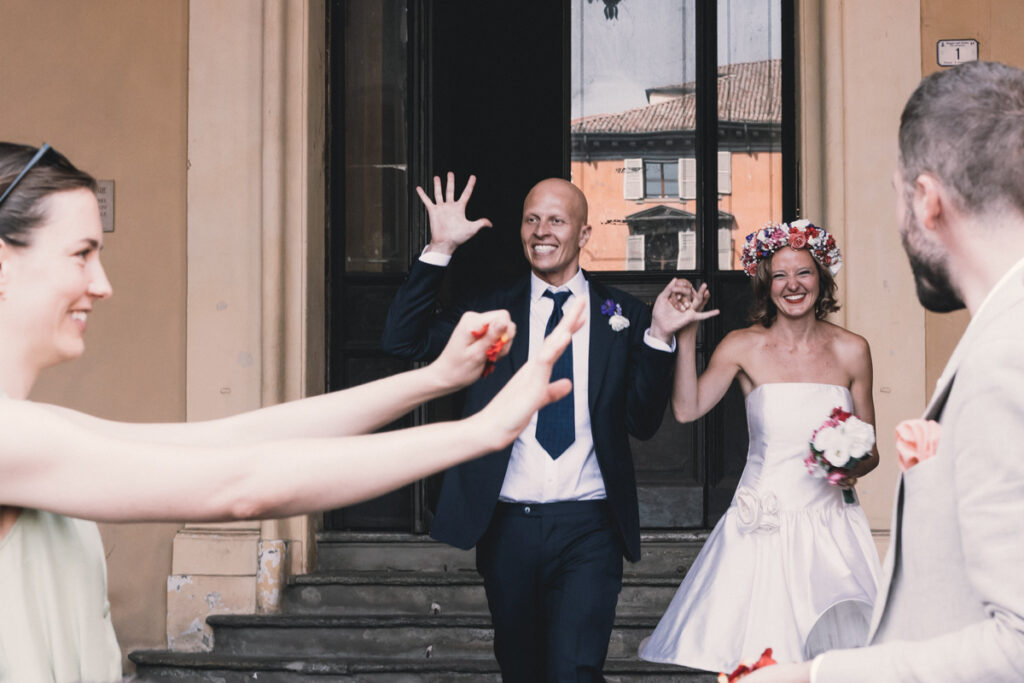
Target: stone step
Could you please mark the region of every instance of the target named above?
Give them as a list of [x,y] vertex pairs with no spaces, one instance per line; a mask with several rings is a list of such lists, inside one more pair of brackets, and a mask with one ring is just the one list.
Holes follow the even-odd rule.
[[[458,659],[493,659],[493,633],[489,617],[481,615],[445,616],[420,615],[364,616],[279,615],[213,615],[206,620],[214,630],[214,652],[242,656],[274,655],[283,657],[340,656],[357,658]],[[652,632],[658,621],[657,617],[643,616],[617,616],[610,640],[608,658],[634,659],[641,640]]]
[[[318,573],[332,573],[354,571],[400,571],[450,572],[475,571],[475,552],[456,549],[433,540],[424,535],[392,533],[341,532],[331,531],[318,533]],[[641,562],[624,564],[625,575],[677,575],[681,578],[692,563],[709,535],[706,531],[682,532],[645,532],[641,538]]]
[[[307,574],[293,577],[282,596],[282,612],[289,614],[353,615],[400,614],[487,615],[488,610],[482,579],[476,572],[356,572]],[[621,615],[660,615],[665,611],[681,580],[678,575],[658,576],[644,576],[626,575],[616,612]]]
[[[285,657],[230,655],[218,653],[181,653],[162,651],[137,651],[128,655],[137,668],[139,679],[152,683],[191,681],[203,683],[300,683],[305,681],[387,683],[501,683],[498,668],[494,659],[435,659],[377,658],[315,657],[293,658]],[[668,681],[682,681],[688,683],[713,683],[716,679],[714,674],[678,667],[648,663],[637,660],[609,659],[605,667],[606,680],[610,683],[664,683]]]

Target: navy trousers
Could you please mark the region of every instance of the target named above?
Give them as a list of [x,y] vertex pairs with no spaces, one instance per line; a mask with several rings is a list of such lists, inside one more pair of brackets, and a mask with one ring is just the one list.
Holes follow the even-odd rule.
[[482,575],[495,632],[494,648],[504,683],[604,682],[602,673],[622,582],[622,550],[615,535],[606,501],[573,501],[543,504],[499,503],[488,529],[477,545],[477,569]]

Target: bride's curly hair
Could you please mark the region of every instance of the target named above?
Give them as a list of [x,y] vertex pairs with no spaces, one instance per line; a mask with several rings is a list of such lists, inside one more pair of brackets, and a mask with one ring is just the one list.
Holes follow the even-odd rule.
[[[756,272],[751,279],[753,298],[748,313],[750,324],[760,324],[764,327],[769,327],[775,322],[778,313],[777,308],[771,299],[771,258],[764,258],[758,262]],[[819,290],[815,305],[815,317],[819,320],[823,319],[830,313],[840,310],[840,306],[836,298],[837,285],[831,272],[820,265],[816,259],[812,259],[818,272],[819,282]]]

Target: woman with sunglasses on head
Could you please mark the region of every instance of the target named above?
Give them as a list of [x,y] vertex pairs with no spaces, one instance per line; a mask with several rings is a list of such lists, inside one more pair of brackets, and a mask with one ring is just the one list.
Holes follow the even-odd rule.
[[108,612],[104,555],[95,521],[209,521],[282,517],[347,506],[509,444],[540,407],[569,393],[568,379],[549,384],[550,368],[581,323],[582,306],[571,307],[536,359],[528,362],[498,396],[480,412],[464,420],[368,435],[425,401],[464,387],[479,377],[498,349],[503,355],[515,331],[506,311],[465,314],[441,356],[429,366],[354,388],[216,420],[187,424],[134,424],[114,422],[27,399],[41,370],[81,355],[87,323],[95,303],[113,293],[99,258],[103,237],[93,179],[54,150],[0,142],[0,394],[0,636],[0,681],[109,682],[121,678],[121,659]]
[[[834,276],[842,261],[833,236],[806,221],[764,227],[748,237],[743,253],[744,270],[752,280],[751,326],[728,333],[715,350],[705,370],[698,378],[694,356],[698,323],[719,312],[703,310],[710,297],[706,285],[696,288],[684,281],[678,307],[690,313],[691,321],[677,335],[678,352],[672,407],[678,421],[692,422],[714,408],[735,380],[745,395],[749,440],[747,462],[732,502],[703,547],[654,633],[641,647],[641,658],[713,671],[731,672],[742,661],[753,664],[768,647],[777,661],[804,661],[829,648],[861,646],[866,639],[880,568],[867,519],[851,490],[856,480],[876,467],[879,458],[873,444],[872,366],[868,344],[863,338],[823,319],[838,309]],[[809,473],[810,440],[836,409],[858,417],[862,460],[828,480]]]

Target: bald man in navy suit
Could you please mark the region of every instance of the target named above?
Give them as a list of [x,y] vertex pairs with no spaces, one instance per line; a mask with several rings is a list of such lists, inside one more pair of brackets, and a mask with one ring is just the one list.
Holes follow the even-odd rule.
[[580,251],[591,235],[586,198],[571,182],[557,178],[545,179],[532,188],[524,202],[520,239],[532,273],[507,286],[465,298],[449,310],[436,314],[436,298],[452,253],[490,221],[466,219],[466,208],[475,180],[472,176],[457,199],[451,172],[443,195],[440,178],[434,178],[434,201],[417,188],[430,216],[431,240],[392,302],[382,343],[385,351],[408,359],[429,360],[441,351],[462,311],[508,309],[519,332],[510,354],[496,363],[493,373],[468,387],[464,410],[467,415],[480,410],[539,346],[569,300],[588,298],[587,319],[554,369],[552,378],[571,377],[574,386],[572,394],[538,413],[512,446],[446,472],[431,534],[434,538],[465,550],[475,546],[495,630],[495,652],[505,682],[600,681],[622,581],[622,558],[637,562],[641,554],[636,483],[628,436],[648,440],[661,425],[670,393],[676,330],[682,326],[678,283],[673,279],[650,308],[630,295],[594,281],[579,267]]

